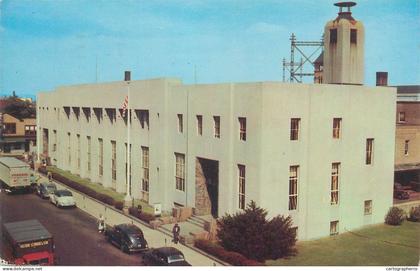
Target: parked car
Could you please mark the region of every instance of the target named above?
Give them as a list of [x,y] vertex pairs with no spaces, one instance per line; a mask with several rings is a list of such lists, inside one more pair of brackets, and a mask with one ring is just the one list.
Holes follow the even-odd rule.
[[401,200],[409,199],[409,193],[407,191],[401,190],[395,190],[394,193],[394,198]]
[[394,190],[402,190],[403,188],[403,187],[400,183],[396,182],[394,182]]
[[186,261],[182,252],[175,248],[171,247],[160,247],[162,248],[151,249],[145,253],[143,257],[144,263],[148,265],[159,266],[192,266]]
[[52,194],[50,196],[50,202],[54,204],[58,207],[75,207],[76,205],[76,203],[71,192],[68,190],[57,190]]
[[135,252],[142,252],[148,250],[148,244],[144,237],[143,232],[139,228],[132,224],[120,224],[112,227],[107,227],[105,231],[105,235],[108,241],[113,244],[119,247],[122,251],[126,253]]
[[50,182],[44,182],[37,185],[36,190],[37,195],[44,199],[49,198],[51,194],[55,194],[54,193],[57,189],[56,185],[54,183]]

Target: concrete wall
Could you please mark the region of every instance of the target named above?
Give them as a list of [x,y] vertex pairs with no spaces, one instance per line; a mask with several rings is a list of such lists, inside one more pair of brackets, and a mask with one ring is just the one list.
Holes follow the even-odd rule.
[[[131,131],[132,157],[132,195],[136,198],[141,198],[141,146],[149,147],[150,162],[149,203],[161,203],[164,210],[170,210],[175,203],[194,207],[196,196],[196,158],[216,160],[219,166],[218,215],[239,211],[239,186],[238,163],[246,167],[246,204],[253,200],[268,210],[270,216],[290,214],[298,227],[300,239],[310,239],[328,235],[330,221],[339,220],[340,231],[356,228],[368,224],[382,222],[385,213],[392,204],[392,183],[394,159],[395,109],[395,88],[351,86],[291,84],[271,82],[252,83],[195,85],[184,85],[177,79],[157,79],[144,81],[132,81],[130,85],[131,109],[149,109],[149,129],[142,129],[137,118],[133,113]],[[38,95],[38,107],[41,127],[49,130],[49,154],[59,167],[111,188],[111,139],[117,142],[117,175],[116,190],[122,193],[126,192],[125,167],[125,144],[127,136],[127,128],[117,109],[122,107],[128,84],[122,81],[113,83],[62,87],[52,92],[43,92]],[[289,169],[290,165],[299,165],[298,192],[298,211],[288,211]],[[330,203],[331,167],[332,162],[341,162],[339,182],[339,204],[333,207]],[[83,115],[82,107],[117,108],[116,122],[111,124],[105,111],[100,124],[92,110],[89,123]],[[177,190],[175,186],[175,153],[185,154],[185,191]],[[373,165],[365,165],[366,138],[375,138]],[[290,118],[300,118],[299,141],[290,141]],[[102,178],[98,174],[98,138],[102,138],[104,146],[104,172]],[[332,121],[334,117],[342,118],[342,138],[332,139]],[[246,141],[239,140],[239,117],[245,117],[247,122]],[[87,136],[91,137],[91,171],[87,171]],[[363,212],[365,200],[373,200],[373,213],[365,217]],[[69,119],[62,107],[81,107],[78,121],[72,110]],[[220,116],[220,138],[215,138],[213,116]],[[77,169],[77,137],[79,133],[81,142],[81,168]],[[197,114],[203,117],[203,135],[197,133]],[[183,133],[178,131],[178,114],[183,114]],[[70,136],[71,163],[68,163],[68,132]],[[57,130],[57,142],[53,143],[53,131]],[[53,152],[50,144],[57,144],[57,150]]]

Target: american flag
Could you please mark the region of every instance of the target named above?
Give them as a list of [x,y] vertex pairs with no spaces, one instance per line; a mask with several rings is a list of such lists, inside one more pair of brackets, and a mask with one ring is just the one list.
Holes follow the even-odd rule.
[[124,102],[122,106],[122,117],[125,118],[127,110],[128,104],[128,95],[127,95],[124,100]]

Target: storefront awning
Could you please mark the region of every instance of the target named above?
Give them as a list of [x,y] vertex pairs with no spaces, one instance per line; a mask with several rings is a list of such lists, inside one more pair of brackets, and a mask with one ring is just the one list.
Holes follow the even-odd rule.
[[405,164],[395,165],[394,170],[396,172],[407,171],[411,171],[420,170],[420,163],[415,163],[417,164]]

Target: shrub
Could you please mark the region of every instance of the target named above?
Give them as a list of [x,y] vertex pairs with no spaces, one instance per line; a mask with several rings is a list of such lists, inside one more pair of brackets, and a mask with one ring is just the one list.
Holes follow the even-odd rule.
[[100,201],[109,205],[114,206],[115,202],[115,200],[110,196],[100,193],[98,193],[97,198]]
[[420,204],[419,206],[413,207],[410,209],[408,220],[414,222],[419,222],[420,220]]
[[117,201],[114,203],[114,207],[119,210],[122,210],[124,206],[124,203],[121,201]]
[[129,210],[129,214],[147,223],[150,223],[150,221],[155,220],[155,216],[152,214],[147,213],[139,211],[138,208],[134,207],[130,207]]
[[401,225],[405,218],[405,214],[403,210],[397,207],[391,207],[388,212],[385,218],[385,223],[389,225]]
[[218,223],[219,227],[217,234],[222,246],[227,250],[237,252],[248,258],[260,261],[267,259],[274,259],[292,254],[294,246],[296,242],[296,234],[292,228],[292,221],[290,217],[278,216],[269,221],[266,219],[267,211],[256,206],[255,202],[252,201],[247,207],[244,212],[224,216]]
[[235,266],[260,266],[264,264],[253,260],[248,259],[239,253],[235,252],[226,251],[224,248],[217,244],[210,241],[201,239],[196,239],[194,245],[198,248],[220,259],[221,260],[226,262]]

